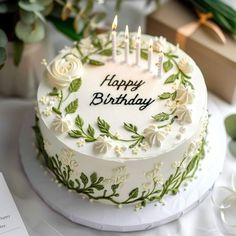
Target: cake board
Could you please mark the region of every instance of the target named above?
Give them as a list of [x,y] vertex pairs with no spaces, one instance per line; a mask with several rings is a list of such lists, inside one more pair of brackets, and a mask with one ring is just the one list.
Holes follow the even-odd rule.
[[126,206],[120,209],[115,206],[103,204],[96,202],[91,202],[87,199],[84,199],[76,193],[69,192],[66,188],[58,186],[37,159],[37,149],[32,145],[35,139],[32,127],[34,123],[34,113],[33,109],[28,112],[25,117],[20,134],[19,147],[22,165],[27,176],[33,188],[44,201],[54,210],[73,222],[86,226],[100,230],[109,231],[125,232],[145,230],[160,226],[177,219],[187,212],[200,204],[213,188],[214,183],[222,169],[223,165],[226,148],[226,138],[222,118],[216,106],[212,102],[208,102],[209,114],[213,114],[210,118],[208,129],[207,145],[205,158],[201,162],[201,167],[196,174],[196,178],[189,182],[187,186],[181,188],[179,193],[173,196],[167,196],[164,200],[164,204],[156,203],[151,203],[141,210],[135,211],[134,205]]

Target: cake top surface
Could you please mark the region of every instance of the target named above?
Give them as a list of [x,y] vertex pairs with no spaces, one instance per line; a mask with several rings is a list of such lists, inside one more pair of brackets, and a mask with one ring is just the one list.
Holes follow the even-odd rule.
[[[136,34],[132,34],[127,44],[123,31],[116,36],[116,58],[112,60],[112,49],[113,45],[108,34],[87,38],[76,44],[71,48],[65,47],[51,63],[43,62],[46,67],[44,78],[41,82],[38,92],[38,101],[39,113],[47,128],[51,130],[54,136],[74,151],[98,158],[105,158],[109,160],[121,161],[154,157],[172,150],[192,136],[199,127],[201,118],[206,107],[206,89],[203,77],[199,69],[191,58],[176,46],[169,43],[162,37],[153,37],[146,35],[142,35],[139,46],[137,43]],[[140,46],[140,55],[138,52]]]

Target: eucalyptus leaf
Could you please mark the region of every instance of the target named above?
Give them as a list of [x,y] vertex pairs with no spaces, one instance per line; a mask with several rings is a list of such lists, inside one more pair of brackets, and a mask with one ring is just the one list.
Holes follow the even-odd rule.
[[1,47],[5,48],[7,45],[8,40],[6,35],[4,31],[1,29],[0,30],[0,47]]
[[230,152],[235,158],[236,156],[236,141],[232,140],[231,140],[228,145]]
[[111,56],[112,54],[112,50],[113,49],[110,48],[102,50],[99,54],[105,56]]
[[0,48],[0,65],[3,65],[5,62],[7,57],[5,48],[1,47]]
[[40,20],[36,20],[33,24],[29,25],[24,23],[23,21],[19,21],[16,26],[15,30],[17,37],[26,43],[34,43],[39,41],[43,39],[45,35],[45,29],[43,24]]
[[22,41],[14,41],[14,63],[17,67],[19,65],[23,54],[24,44]]
[[33,24],[35,21],[36,20],[36,16],[34,12],[24,11],[26,10],[21,9],[19,10],[21,21],[26,24]]
[[167,92],[165,92],[158,96],[159,98],[159,99],[163,100],[171,98],[172,94],[173,93]]
[[137,197],[139,192],[139,189],[137,188],[133,189],[129,194],[129,198],[132,199]]
[[227,134],[234,140],[236,140],[236,114],[232,114],[225,118],[225,126]]
[[28,2],[20,0],[18,4],[20,8],[24,9],[22,10],[31,11],[40,11],[44,10],[44,6],[41,4],[37,2]]

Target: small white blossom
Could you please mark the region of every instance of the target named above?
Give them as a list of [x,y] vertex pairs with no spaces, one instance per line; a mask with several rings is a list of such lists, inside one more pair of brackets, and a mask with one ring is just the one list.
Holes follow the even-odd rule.
[[140,148],[137,146],[136,146],[131,149],[132,151],[133,156],[134,155],[138,155],[140,151]]
[[47,117],[51,115],[52,113],[52,108],[50,107],[46,107],[42,112],[43,115]]
[[85,139],[83,138],[79,138],[77,142],[77,143],[79,147],[83,147],[85,144]]
[[117,145],[118,146],[115,146],[114,150],[117,156],[119,157],[123,154],[126,149],[126,147],[125,146],[121,146]]
[[150,149],[150,145],[146,142],[145,141],[141,143],[140,144],[140,148],[144,151],[148,151]]

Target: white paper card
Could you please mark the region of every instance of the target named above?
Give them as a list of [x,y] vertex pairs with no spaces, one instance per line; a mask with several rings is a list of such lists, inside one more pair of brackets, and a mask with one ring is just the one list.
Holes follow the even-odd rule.
[[3,176],[1,172],[0,174],[0,236],[29,236],[26,229],[21,217],[16,206],[12,196],[7,185]]

